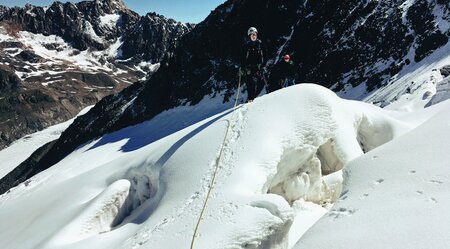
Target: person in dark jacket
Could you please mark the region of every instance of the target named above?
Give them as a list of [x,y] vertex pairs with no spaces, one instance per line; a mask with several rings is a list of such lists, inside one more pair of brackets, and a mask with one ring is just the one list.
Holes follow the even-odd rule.
[[294,62],[290,59],[290,55],[289,54],[285,54],[282,61],[280,61],[277,65],[277,69],[279,76],[279,83],[282,88],[289,87],[287,86],[295,85],[295,76],[296,74]]
[[255,97],[259,94],[263,87],[262,78],[262,74],[264,59],[264,54],[262,42],[257,38],[258,32],[256,28],[252,27],[248,29],[249,41],[245,43],[242,53],[241,68],[241,73],[243,80],[247,87],[247,91],[248,95],[247,102],[253,101]]
[[285,54],[282,58],[273,68],[270,75],[270,83],[267,88],[267,92],[272,92],[285,87],[295,84],[295,79],[297,75],[296,72],[296,68],[294,63],[291,59],[289,54]]

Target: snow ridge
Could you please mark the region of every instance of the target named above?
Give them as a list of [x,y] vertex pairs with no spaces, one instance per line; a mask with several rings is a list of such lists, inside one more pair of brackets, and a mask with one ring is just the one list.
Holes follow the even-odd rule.
[[[230,133],[223,145],[223,159],[219,164],[218,177],[202,221],[196,241],[196,248],[220,249],[237,248],[292,248],[305,231],[322,215],[328,211],[337,199],[341,200],[352,194],[347,191],[341,194],[343,180],[342,171],[346,164],[363,155],[375,151],[409,131],[428,118],[424,118],[419,122],[401,121],[396,112],[385,111],[373,105],[340,99],[328,89],[312,84],[300,84],[257,98],[253,103],[238,106],[236,111],[227,110],[157,140],[153,139],[150,131],[164,132],[161,127],[166,127],[182,111],[186,112],[187,107],[168,111],[147,122],[108,135],[81,147],[53,167],[30,179],[29,185],[22,185],[1,197],[0,216],[0,247],[29,248],[38,246],[45,248],[135,248],[143,247],[168,248],[187,248],[192,238],[193,231],[203,204],[227,129]],[[353,207],[334,208],[329,214],[331,218],[354,217],[360,212]],[[33,213],[26,213],[24,203],[38,203]],[[211,108],[211,100],[206,101],[191,109]],[[373,182],[378,187],[386,184],[385,178],[376,178]],[[9,219],[23,213],[24,220]],[[48,224],[45,230],[40,229],[43,223]]]

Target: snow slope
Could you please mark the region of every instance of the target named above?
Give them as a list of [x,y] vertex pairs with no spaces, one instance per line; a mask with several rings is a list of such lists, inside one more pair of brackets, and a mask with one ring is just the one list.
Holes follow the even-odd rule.
[[[36,150],[43,145],[60,137],[61,133],[76,119],[74,118],[67,121],[47,128],[43,130],[27,136],[23,137],[12,144],[6,148],[0,151],[0,179],[6,175],[16,167],[30,156]],[[85,114],[93,106],[91,106],[82,110],[77,116]]]
[[[450,65],[450,41],[447,44],[437,49],[424,59],[419,62],[414,61],[415,50],[411,49],[404,59],[412,62],[403,67],[399,72],[391,77],[389,83],[367,94],[366,84],[363,84],[353,87],[349,84],[342,90],[337,93],[340,97],[348,99],[356,99],[368,102],[372,102],[377,105],[388,109],[404,111],[416,111],[424,108],[429,103],[433,96],[438,95],[438,99],[433,100],[433,103],[436,103],[443,99],[447,99],[449,95],[448,90],[443,94],[441,93],[437,94],[437,89],[442,92],[442,85],[447,84],[439,70],[445,66]],[[386,63],[381,68],[380,65],[373,65],[373,71],[380,72],[390,63]],[[448,22],[442,19],[441,25]],[[436,16],[443,17],[442,13]]]
[[[301,84],[257,98],[253,103],[239,106],[235,111],[226,110],[172,134],[177,125],[172,123],[181,111],[195,113],[195,107],[182,107],[164,112],[150,121],[110,134],[79,148],[53,167],[39,174],[0,197],[0,248],[189,248],[196,223],[208,190],[213,171],[218,163],[219,172],[193,248],[291,248],[308,228],[331,207],[342,191],[342,167],[350,162],[349,170],[345,171],[346,191],[356,182],[373,186],[370,196],[379,207],[393,201],[384,188],[392,181],[392,187],[401,187],[393,181],[399,160],[388,161],[392,145],[406,137],[411,138],[396,148],[412,162],[423,154],[415,151],[431,152],[421,146],[431,146],[426,140],[415,140],[415,129],[442,135],[441,140],[448,138],[448,132],[440,132],[448,127],[449,119],[440,114],[450,109],[448,101],[432,107],[431,112],[421,112],[413,116],[398,112],[384,110],[365,103],[340,99],[328,89],[312,84]],[[447,186],[445,172],[441,171],[442,178],[436,177],[424,179],[432,187],[416,189],[411,185],[412,197],[399,200],[402,207],[409,207],[408,199],[420,203],[432,197],[439,201],[446,192],[441,188]],[[380,176],[367,170],[362,177],[351,170],[361,168],[353,165],[378,151],[378,158],[384,160],[384,167],[390,169],[393,175]],[[334,216],[368,213],[377,205],[371,203],[365,212],[356,212],[349,208]],[[308,232],[304,242],[313,241],[310,248],[318,248],[322,242]],[[406,171],[407,177],[419,173],[428,165],[419,165]],[[443,205],[435,205],[433,211],[444,219],[448,218]],[[320,231],[345,234],[346,227],[337,231],[326,223]],[[361,195],[345,192],[337,205],[341,205],[343,198],[356,199]],[[425,128],[432,120],[438,123],[433,130]],[[169,135],[156,141],[155,134],[163,133]],[[372,221],[360,218],[361,223],[369,227]],[[435,240],[446,235],[442,232],[435,232]],[[377,229],[386,229],[380,218]],[[412,220],[398,218],[400,222],[405,221],[405,227]],[[432,248],[445,248],[436,243]],[[223,144],[223,156],[218,158]],[[424,191],[422,196],[413,191]],[[336,205],[330,214],[336,214]],[[434,193],[427,193],[435,186]],[[390,242],[396,244],[395,237]],[[400,175],[394,179],[400,181]]]
[[447,209],[450,204],[449,194],[450,186],[450,156],[448,152],[448,140],[450,136],[450,119],[448,115],[450,106],[450,102],[446,101],[433,109],[438,112],[430,117],[426,122],[407,134],[350,162],[344,170],[345,182],[343,194],[332,210],[308,231],[294,248],[298,249],[303,248],[450,248],[450,216]]
[[432,97],[431,101],[426,105],[433,105],[448,99],[450,98],[450,77],[448,76],[439,82],[438,83],[436,89],[436,94]]

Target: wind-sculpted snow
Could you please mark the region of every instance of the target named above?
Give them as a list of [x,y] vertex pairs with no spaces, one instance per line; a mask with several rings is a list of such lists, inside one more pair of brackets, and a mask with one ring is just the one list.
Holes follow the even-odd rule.
[[436,89],[436,93],[432,98],[428,105],[433,105],[439,103],[448,99],[450,99],[450,76],[449,78],[447,74],[447,77],[446,77],[437,83]]
[[450,121],[449,114],[450,102],[448,101],[413,114],[400,113],[394,114],[411,123],[418,122],[422,124],[410,132],[398,138],[383,146],[377,148],[347,164],[344,169],[344,183],[342,196],[327,215],[326,215],[309,230],[295,246],[294,249],[325,248],[345,249],[350,248],[410,248],[414,249],[427,248],[437,248],[442,249],[449,248],[450,240],[448,233],[450,229],[450,216],[448,210],[450,203],[448,196],[450,184],[448,142],[450,136],[449,127]]
[[125,215],[127,211],[126,202],[130,187],[130,182],[126,180],[119,180],[110,185],[101,193],[91,201],[81,214],[76,217],[73,222],[70,223],[52,238],[48,244],[49,247],[55,246],[55,247],[81,240],[94,235],[110,231],[113,224],[115,224],[116,217],[120,219]]
[[335,202],[340,192],[340,183],[328,185],[322,176],[334,173],[342,169],[343,165],[342,161],[334,153],[332,140],[330,139],[326,144],[316,147],[306,145],[302,148],[289,150],[284,153],[277,167],[278,172],[269,183],[268,192],[277,194],[282,196],[290,203],[300,199],[315,202],[319,204]]
[[[0,197],[0,247],[5,248],[126,248],[188,248],[217,162],[219,171],[195,241],[195,248],[221,249],[228,248],[290,248],[315,220],[328,210],[340,195],[342,184],[342,170],[348,162],[410,130],[413,126],[396,120],[377,107],[359,102],[342,100],[329,90],[313,84],[301,84],[257,98],[252,104],[239,105],[234,112],[225,111],[158,140],[151,139],[156,131],[161,132],[178,111],[172,109],[152,120],[111,134],[82,146],[53,167],[39,174]],[[218,158],[222,145],[223,156]],[[228,136],[224,138],[227,128]]]

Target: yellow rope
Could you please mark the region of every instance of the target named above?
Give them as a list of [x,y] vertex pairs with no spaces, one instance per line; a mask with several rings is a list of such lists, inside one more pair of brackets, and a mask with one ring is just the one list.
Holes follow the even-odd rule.
[[[194,232],[191,243],[190,249],[194,249],[194,242],[197,236],[199,226],[203,216],[204,212],[206,209],[207,203],[208,201],[213,188],[221,159],[222,155],[223,155],[224,145],[226,141],[231,122],[229,120],[228,123],[225,135],[222,144],[218,158],[216,159],[216,163],[215,168],[207,194],[197,223]],[[241,69],[239,69],[239,74],[238,87],[236,97],[231,116],[231,120],[233,117],[234,112],[236,109],[240,91],[241,81]]]

